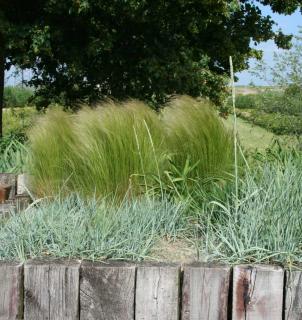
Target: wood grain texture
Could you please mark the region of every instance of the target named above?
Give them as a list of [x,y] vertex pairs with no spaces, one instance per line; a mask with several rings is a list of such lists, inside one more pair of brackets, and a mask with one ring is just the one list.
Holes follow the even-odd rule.
[[9,200],[14,199],[14,198],[16,194],[16,176],[15,174],[7,173],[0,173],[0,184],[10,185],[11,187],[10,193],[9,196]]
[[7,263],[1,262],[0,265],[0,320],[23,319],[23,265],[19,263]]
[[63,320],[67,319],[74,320],[79,319],[79,273],[80,263],[76,261],[68,261],[64,262],[60,261],[53,261],[49,262],[39,261],[30,261],[24,265],[24,284],[25,296],[24,319],[27,320]]
[[179,320],[179,280],[180,270],[179,266],[171,265],[147,265],[145,266],[139,266],[137,270],[136,290],[135,319],[138,320]]
[[0,203],[0,213],[1,217],[8,217],[13,213],[15,213],[16,209],[16,208],[15,204],[14,204],[10,202],[6,203]]
[[273,266],[247,266],[243,265],[234,267],[233,280],[233,320],[282,320],[283,296],[283,290],[284,272],[281,267]]
[[288,320],[301,320],[302,318],[302,272],[297,270],[290,270],[292,271],[287,270],[286,273],[286,290],[285,295],[286,293],[285,306],[285,319]]
[[228,314],[228,303],[230,274],[230,267],[213,267],[196,264],[189,266],[185,266],[184,269],[183,288],[182,295],[182,320],[227,320]]
[[17,176],[17,183],[16,194],[19,195],[28,195],[29,185],[29,176],[25,174],[21,174]]
[[80,315],[81,320],[134,320],[135,281],[135,275],[136,269],[135,265],[129,265],[121,263],[113,263],[107,264],[83,262],[81,268],[80,297],[81,312]]
[[19,212],[26,210],[31,203],[31,198],[29,196],[25,195],[16,195],[14,203],[15,209],[18,213]]

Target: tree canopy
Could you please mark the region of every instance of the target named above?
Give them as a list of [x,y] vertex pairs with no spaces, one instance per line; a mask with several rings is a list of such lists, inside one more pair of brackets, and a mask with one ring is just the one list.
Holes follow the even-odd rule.
[[251,47],[251,41],[257,44],[272,38],[280,48],[288,48],[291,38],[280,31],[273,31],[274,22],[270,16],[263,16],[259,4],[271,6],[272,10],[279,13],[291,14],[302,5],[302,0],[285,1],[281,0],[176,0],[172,1],[154,0],[39,0],[32,1],[9,0],[0,0],[0,45],[3,49],[5,69],[9,69],[13,65],[32,69],[33,76],[29,83],[37,88],[42,100],[42,105],[47,105],[48,101],[53,100],[68,104],[84,100],[91,102],[108,96],[120,99],[131,97],[149,101],[157,105],[165,101],[170,94],[188,94],[194,96],[206,96],[218,103],[224,89],[229,69],[229,56],[233,57],[235,72],[247,69],[249,57],[261,57],[261,53]]

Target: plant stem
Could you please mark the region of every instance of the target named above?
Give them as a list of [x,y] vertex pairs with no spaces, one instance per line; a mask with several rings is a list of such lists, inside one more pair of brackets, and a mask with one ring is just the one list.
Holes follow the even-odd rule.
[[232,96],[233,115],[234,119],[234,130],[233,128],[234,136],[234,151],[235,171],[235,189],[236,195],[235,208],[236,216],[237,218],[238,208],[238,203],[239,199],[238,192],[238,167],[237,148],[237,125],[236,106],[236,96],[234,78],[234,73],[232,57],[230,55],[230,74],[231,78]]

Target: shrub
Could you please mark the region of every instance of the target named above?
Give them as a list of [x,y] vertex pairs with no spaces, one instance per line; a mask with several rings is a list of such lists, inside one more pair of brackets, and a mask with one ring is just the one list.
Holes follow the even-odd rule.
[[16,108],[4,109],[3,114],[3,129],[4,135],[12,135],[17,136],[25,140],[26,132],[33,122],[37,113],[35,109],[30,107],[26,107],[22,108]]
[[[236,107],[240,109],[252,109],[256,108],[259,103],[259,99],[262,99],[258,96],[261,94],[247,94],[245,95],[241,94],[236,97]],[[228,103],[230,104],[232,103],[231,98],[230,99]]]
[[295,135],[300,136],[302,133],[302,117],[300,116],[290,115],[278,113],[267,113],[262,111],[254,110],[249,110],[249,112],[239,112],[239,116],[243,118],[274,133],[278,135]]
[[27,105],[28,105],[30,99],[33,95],[33,90],[29,88],[25,88],[18,86],[8,86],[4,88],[4,107],[6,108],[19,107],[23,107]]

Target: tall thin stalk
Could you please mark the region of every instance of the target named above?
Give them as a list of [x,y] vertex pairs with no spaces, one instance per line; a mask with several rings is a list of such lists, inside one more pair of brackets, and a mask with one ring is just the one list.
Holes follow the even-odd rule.
[[234,126],[233,130],[234,134],[234,149],[235,175],[235,191],[236,195],[235,208],[236,217],[237,217],[238,209],[238,167],[237,146],[237,126],[236,105],[236,94],[235,90],[234,73],[232,58],[231,55],[229,59],[230,63],[230,74],[231,78],[232,98],[233,113],[234,121]]

